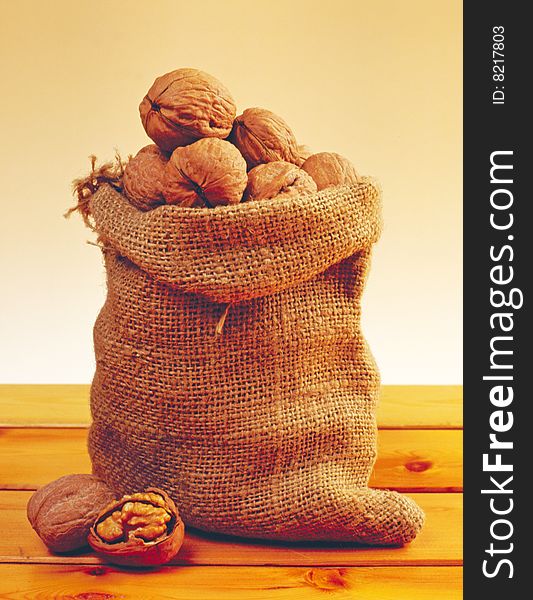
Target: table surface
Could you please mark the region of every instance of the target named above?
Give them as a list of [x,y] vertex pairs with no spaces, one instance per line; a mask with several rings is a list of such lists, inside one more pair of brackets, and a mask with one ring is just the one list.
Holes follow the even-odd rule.
[[371,487],[399,490],[414,498],[426,512],[426,525],[414,543],[402,548],[367,548],[344,544],[289,544],[254,542],[226,537],[188,532],[179,556],[168,566],[152,571],[114,568],[88,552],[59,556],[51,554],[33,531],[26,519],[26,504],[34,489],[64,474],[91,471],[86,448],[86,433],[90,418],[88,401],[89,387],[84,385],[0,385],[0,598],[50,598],[67,600],[162,599],[214,599],[249,600],[321,598],[328,593],[339,599],[348,598],[385,600],[454,599],[462,597],[462,389],[458,386],[383,386],[378,415],[378,458],[371,480]]

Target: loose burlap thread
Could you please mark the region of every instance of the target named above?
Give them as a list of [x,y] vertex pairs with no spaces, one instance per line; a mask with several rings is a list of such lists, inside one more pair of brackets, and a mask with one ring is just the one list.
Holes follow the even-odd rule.
[[360,329],[361,299],[372,248],[381,231],[380,189],[372,179],[365,179],[359,184],[328,189],[311,196],[251,202],[211,209],[190,209],[166,205],[144,213],[134,209],[118,191],[105,184],[91,197],[89,209],[103,249],[107,278],[107,298],[94,326],[96,370],[91,389],[92,424],[89,434],[89,449],[94,472],[120,493],[155,485],[170,492],[186,525],[218,533],[269,539],[350,541],[376,545],[396,545],[411,541],[422,527],[423,513],[412,500],[393,491],[368,489],[368,481],[376,456],[375,408],[379,393],[379,373]]

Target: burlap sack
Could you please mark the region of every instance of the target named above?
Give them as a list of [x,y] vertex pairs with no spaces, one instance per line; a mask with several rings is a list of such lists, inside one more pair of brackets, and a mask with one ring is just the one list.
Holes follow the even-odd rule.
[[270,539],[352,541],[378,545],[401,544],[413,539],[422,525],[423,513],[410,499],[394,492],[366,488],[376,455],[375,407],[379,391],[379,374],[360,329],[361,298],[372,244],[378,239],[381,225],[379,190],[370,179],[359,185],[334,188],[309,197],[252,202],[209,210],[164,206],[143,214],[135,209],[113,188],[105,184],[90,200],[90,210],[104,250],[108,296],[94,327],[96,370],[91,391],[92,424],[88,440],[94,472],[120,492],[156,485],[172,494],[187,525],[213,532]]

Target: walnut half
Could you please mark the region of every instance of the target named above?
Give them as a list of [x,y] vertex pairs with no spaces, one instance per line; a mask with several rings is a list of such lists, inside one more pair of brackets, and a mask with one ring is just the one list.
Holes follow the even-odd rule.
[[91,529],[88,540],[91,546],[111,562],[127,565],[147,566],[166,563],[176,555],[182,545],[184,534],[184,526],[173,502],[164,491],[151,488],[143,492],[125,495],[118,501],[111,503],[102,511]]

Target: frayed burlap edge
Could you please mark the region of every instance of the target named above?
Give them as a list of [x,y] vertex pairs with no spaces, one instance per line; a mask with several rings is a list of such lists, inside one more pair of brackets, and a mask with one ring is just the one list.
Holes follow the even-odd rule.
[[117,192],[122,192],[123,188],[122,181],[125,168],[131,157],[129,154],[125,162],[116,150],[114,160],[105,162],[97,168],[97,159],[96,155],[90,155],[91,167],[90,173],[86,176],[74,179],[72,183],[72,192],[77,200],[76,205],[68,209],[64,215],[65,219],[75,212],[80,213],[86,226],[94,230],[94,226],[90,218],[90,201],[92,197],[103,184],[110,184]]

